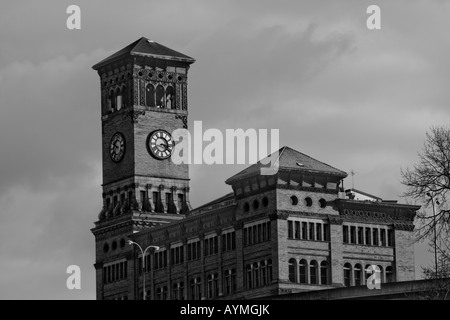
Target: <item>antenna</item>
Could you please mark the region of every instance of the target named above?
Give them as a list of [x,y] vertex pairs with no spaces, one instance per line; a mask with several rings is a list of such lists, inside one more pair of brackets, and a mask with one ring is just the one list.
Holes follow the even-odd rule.
[[350,172],[350,173],[352,177],[352,189],[354,189],[354,176],[358,173],[356,172],[355,172],[352,168]]

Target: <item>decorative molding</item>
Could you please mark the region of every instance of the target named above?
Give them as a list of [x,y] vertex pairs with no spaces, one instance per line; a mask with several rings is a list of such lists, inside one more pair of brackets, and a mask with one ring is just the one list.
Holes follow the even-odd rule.
[[138,123],[138,119],[140,115],[141,116],[145,115],[145,111],[143,110],[136,110],[132,109],[128,112],[127,112],[126,116],[130,118],[131,119],[131,123]]
[[183,128],[186,129],[188,129],[187,120],[188,122],[187,117],[186,115],[175,115],[175,119],[178,119],[182,120],[183,124]]
[[329,216],[329,223],[331,224],[338,225],[342,225],[344,220],[340,217],[334,216]]

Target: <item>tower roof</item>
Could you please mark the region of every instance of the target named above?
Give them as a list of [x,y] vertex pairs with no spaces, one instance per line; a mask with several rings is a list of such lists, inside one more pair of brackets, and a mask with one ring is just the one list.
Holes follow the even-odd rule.
[[[289,171],[291,170],[308,172],[313,173],[323,173],[336,176],[343,178],[347,177],[347,173],[320,161],[300,152],[286,146],[285,146],[278,150],[278,157],[276,161],[278,162],[279,170]],[[260,174],[261,168],[268,167],[268,165],[264,165],[259,161],[226,180],[226,184],[230,184],[239,180]],[[274,152],[270,157],[275,154]],[[264,160],[263,163],[267,163]]]
[[91,68],[97,70],[104,65],[127,56],[145,56],[168,60],[172,60],[181,61],[189,63],[195,62],[195,59],[155,42],[144,37],[141,38],[113,54],[96,64]]

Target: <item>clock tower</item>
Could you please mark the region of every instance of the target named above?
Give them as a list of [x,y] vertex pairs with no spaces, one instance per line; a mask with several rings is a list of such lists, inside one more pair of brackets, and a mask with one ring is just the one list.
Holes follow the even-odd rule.
[[[183,219],[191,208],[189,201],[189,173],[187,164],[174,164],[171,160],[171,155],[174,145],[171,134],[175,129],[187,128],[188,105],[187,92],[187,76],[190,65],[196,60],[183,54],[143,37],[93,66],[100,76],[101,90],[102,157],[103,171],[103,207],[92,230],[96,239],[96,257],[97,299],[108,298],[108,285],[113,277],[118,282],[114,287],[116,291],[131,292],[136,289],[126,288],[134,281],[122,281],[124,287],[120,289],[119,281],[130,273],[133,248],[127,244],[127,236],[139,230]],[[137,293],[133,292],[129,298],[135,298]],[[114,272],[110,266],[115,266]]]

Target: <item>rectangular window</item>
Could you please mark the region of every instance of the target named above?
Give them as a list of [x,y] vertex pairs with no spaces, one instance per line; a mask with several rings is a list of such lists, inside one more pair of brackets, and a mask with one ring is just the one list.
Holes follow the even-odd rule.
[[374,228],[372,231],[373,235],[373,244],[374,246],[378,246],[379,242],[378,228]]
[[244,228],[244,246],[248,245],[248,228]]
[[302,238],[303,240],[307,240],[307,234],[308,236],[307,229],[307,224],[306,222],[302,222]]
[[299,221],[295,221],[295,231],[294,238],[296,239],[300,239],[300,223]]
[[314,229],[314,223],[309,223],[309,240],[315,240]]
[[267,229],[267,240],[270,240],[271,238],[271,223],[269,222],[266,223]]
[[368,245],[371,245],[371,232],[370,228],[365,228],[365,239],[366,243],[364,244]]
[[322,224],[318,223],[316,225],[316,231],[317,241],[322,241]]
[[350,229],[350,243],[352,244],[356,244],[356,228],[355,226],[351,226]]
[[381,234],[380,239],[381,237],[380,241],[381,239],[381,246],[386,246],[386,231],[385,229],[381,229]]
[[178,205],[179,213],[181,213],[183,208],[184,202],[184,195],[182,194],[178,194]]
[[114,206],[115,208],[118,202],[118,198],[119,197],[115,196],[114,195],[113,200],[113,201]]
[[159,204],[159,192],[153,192],[153,201],[154,209],[155,211],[159,211],[158,202]]
[[121,196],[121,203],[123,204],[125,201],[125,193],[122,193]]
[[293,221],[289,221],[288,219],[288,238],[291,239],[293,238]]
[[140,199],[141,207],[144,203],[145,199],[145,191],[142,191],[141,189],[140,194]]
[[323,227],[323,237],[324,241],[329,241],[330,237],[329,239],[329,226],[328,224],[324,224]]
[[349,241],[348,234],[349,230],[348,226],[345,226],[344,224],[343,229],[343,241],[344,243],[348,243]]
[[255,224],[252,228],[253,238],[253,242],[254,244],[257,243],[257,227]]
[[165,196],[166,200],[165,198],[166,202],[166,205],[168,212],[171,212],[172,208],[172,194],[170,193],[166,193],[166,198]]
[[358,244],[364,244],[364,234],[363,227],[358,227]]

